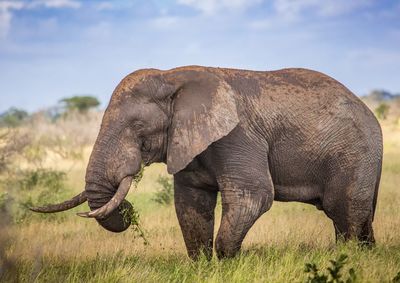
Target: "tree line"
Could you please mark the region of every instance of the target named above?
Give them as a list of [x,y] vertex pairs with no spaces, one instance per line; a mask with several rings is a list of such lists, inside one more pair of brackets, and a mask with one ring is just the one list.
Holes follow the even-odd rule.
[[[75,96],[64,98],[60,100],[57,106],[49,108],[47,111],[47,115],[54,119],[68,115],[68,113],[77,112],[81,114],[86,114],[89,110],[97,108],[100,104],[100,101],[96,97],[88,95],[82,96]],[[4,112],[0,114],[0,127],[17,127],[24,123],[30,116],[28,112],[23,109],[12,107]]]

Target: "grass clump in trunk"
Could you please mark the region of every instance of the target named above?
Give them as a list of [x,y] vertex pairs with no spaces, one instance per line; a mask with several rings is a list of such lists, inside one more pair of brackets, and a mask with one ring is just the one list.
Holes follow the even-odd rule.
[[[139,212],[135,209],[133,205],[131,204],[130,206],[128,205],[123,206],[120,212],[123,217],[125,223],[130,223],[133,231],[134,231],[135,237],[140,238],[144,239],[143,240],[144,245],[148,245],[149,243],[146,236],[143,228],[140,222],[140,217]],[[140,171],[133,177],[132,186],[136,189],[139,183],[143,176],[144,170],[144,166],[142,162],[141,166]],[[124,201],[128,202],[127,200]]]

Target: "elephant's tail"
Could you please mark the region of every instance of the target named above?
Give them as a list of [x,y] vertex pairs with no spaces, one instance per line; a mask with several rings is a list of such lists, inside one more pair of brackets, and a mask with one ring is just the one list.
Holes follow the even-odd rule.
[[373,222],[374,218],[376,207],[378,194],[380,183],[381,176],[382,170],[382,158],[379,162],[377,173],[375,188],[373,201],[372,214],[372,220]]

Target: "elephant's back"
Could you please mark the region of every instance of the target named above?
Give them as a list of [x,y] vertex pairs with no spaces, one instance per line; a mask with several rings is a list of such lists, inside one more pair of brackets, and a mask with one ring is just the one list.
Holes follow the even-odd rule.
[[271,72],[259,72],[230,70],[226,72],[227,80],[237,95],[238,107],[243,123],[251,126],[256,123],[254,132],[263,133],[270,149],[270,161],[278,168],[284,168],[288,164],[295,164],[300,167],[292,172],[303,172],[297,177],[306,179],[303,169],[310,168],[307,173],[312,174],[314,168],[325,168],[328,160],[331,165],[332,157],[336,164],[344,164],[350,161],[357,162],[364,158],[368,158],[372,163],[381,159],[382,151],[382,136],[380,126],[373,114],[360,99],[339,82],[328,76],[321,73],[304,69],[285,69]]
[[232,69],[216,69],[240,96],[244,96],[249,98],[253,98],[260,95],[262,99],[272,102],[276,102],[287,107],[308,107],[316,103],[322,106],[327,105],[327,106],[336,101],[348,101],[359,104],[364,104],[356,96],[341,83],[329,76],[319,72],[307,69],[299,68],[289,68],[273,71],[255,71]]
[[265,71],[265,72],[229,69],[222,69],[225,79],[233,89],[236,94],[239,108],[253,109],[261,115],[273,119],[277,118],[282,121],[302,124],[306,123],[310,125],[317,124],[321,127],[320,123],[323,121],[326,125],[337,122],[339,119],[341,123],[350,120],[357,124],[358,128],[375,128],[380,130],[380,127],[374,115],[369,109],[361,100],[342,84],[336,80],[320,72],[299,68],[292,68],[273,71]]

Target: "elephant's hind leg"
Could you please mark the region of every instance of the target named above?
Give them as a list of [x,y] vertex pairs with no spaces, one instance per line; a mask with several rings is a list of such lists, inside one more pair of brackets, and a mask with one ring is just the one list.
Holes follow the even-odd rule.
[[[323,201],[323,208],[328,217],[332,219],[335,228],[336,240],[349,240],[351,239],[358,240],[361,244],[370,245],[375,242],[372,224],[375,209],[376,179],[376,173],[364,170],[362,174],[354,174],[355,176],[351,178],[348,176],[339,174],[333,178],[330,183],[326,186]],[[359,172],[357,169],[353,172]]]
[[179,181],[179,177],[175,177],[174,186],[174,194],[176,214],[180,225],[189,257],[196,260],[202,251],[209,260],[212,256],[213,246],[214,218],[214,211],[216,203],[217,191],[213,191],[205,190],[184,185]]

